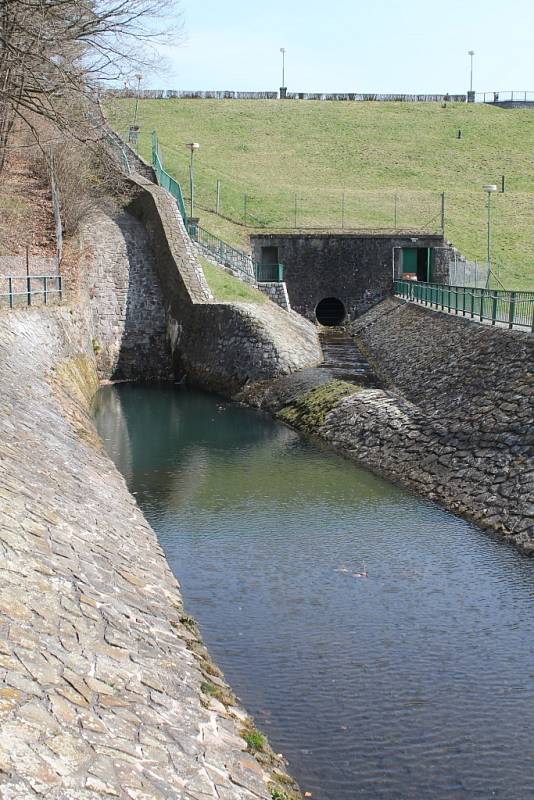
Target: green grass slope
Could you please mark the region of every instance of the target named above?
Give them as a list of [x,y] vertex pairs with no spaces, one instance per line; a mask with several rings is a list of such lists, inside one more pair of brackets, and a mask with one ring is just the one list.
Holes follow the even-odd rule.
[[229,274],[221,267],[216,266],[205,258],[200,257],[200,261],[207,281],[211,289],[216,300],[223,302],[246,302],[256,304],[262,304],[267,302],[267,296],[254,287],[247,284],[241,280]]
[[[507,192],[493,196],[494,255],[500,266],[500,279],[510,288],[534,288],[534,110],[504,110],[482,105],[451,104],[373,103],[289,101],[142,100],[139,105],[140,153],[150,159],[150,131],[157,130],[166,169],[181,181],[186,197],[189,191],[187,142],[198,141],[202,146],[195,158],[196,197],[202,225],[230,242],[242,246],[247,244],[249,231],[261,228],[394,228],[438,230],[440,222],[440,192],[446,192],[446,235],[468,258],[486,260],[486,197],[481,185],[490,182],[500,184],[502,174],[506,176]],[[133,115],[133,100],[121,100],[107,106],[110,123],[124,136]],[[221,181],[221,217],[214,214],[217,178]]]

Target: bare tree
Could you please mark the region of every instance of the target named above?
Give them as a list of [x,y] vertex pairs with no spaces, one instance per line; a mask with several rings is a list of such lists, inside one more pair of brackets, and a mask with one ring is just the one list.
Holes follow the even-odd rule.
[[34,118],[43,117],[52,122],[56,130],[73,132],[83,139],[88,105],[94,101],[97,88],[108,82],[114,83],[147,66],[154,56],[156,45],[169,36],[176,38],[181,29],[177,0],[0,0],[0,170],[5,158],[6,147],[17,118],[34,131]]

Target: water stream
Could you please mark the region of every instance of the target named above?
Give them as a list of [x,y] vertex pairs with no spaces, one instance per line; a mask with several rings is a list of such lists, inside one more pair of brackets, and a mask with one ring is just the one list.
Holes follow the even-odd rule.
[[187,611],[196,617],[214,659],[276,749],[287,755],[292,773],[315,800],[450,800],[455,798],[521,800],[534,796],[533,702],[534,698],[534,563],[438,507],[405,492],[304,439],[263,414],[228,403],[214,396],[168,386],[120,386],[103,388],[97,399],[96,418],[103,441],[159,538],[171,566],[182,585]]

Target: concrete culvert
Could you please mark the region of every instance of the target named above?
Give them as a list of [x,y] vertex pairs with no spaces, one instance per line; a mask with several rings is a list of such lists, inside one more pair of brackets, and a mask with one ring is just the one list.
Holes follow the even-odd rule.
[[339,325],[344,321],[346,314],[345,308],[342,302],[338,299],[334,297],[330,297],[324,299],[319,302],[315,310],[316,318],[318,322],[322,325],[331,327]]

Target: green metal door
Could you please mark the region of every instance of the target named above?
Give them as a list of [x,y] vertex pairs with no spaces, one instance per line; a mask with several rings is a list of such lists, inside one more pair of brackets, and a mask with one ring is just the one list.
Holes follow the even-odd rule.
[[427,281],[431,283],[432,283],[433,278],[432,273],[432,249],[428,247],[427,252]]
[[402,248],[402,273],[417,273],[417,248],[414,247]]

